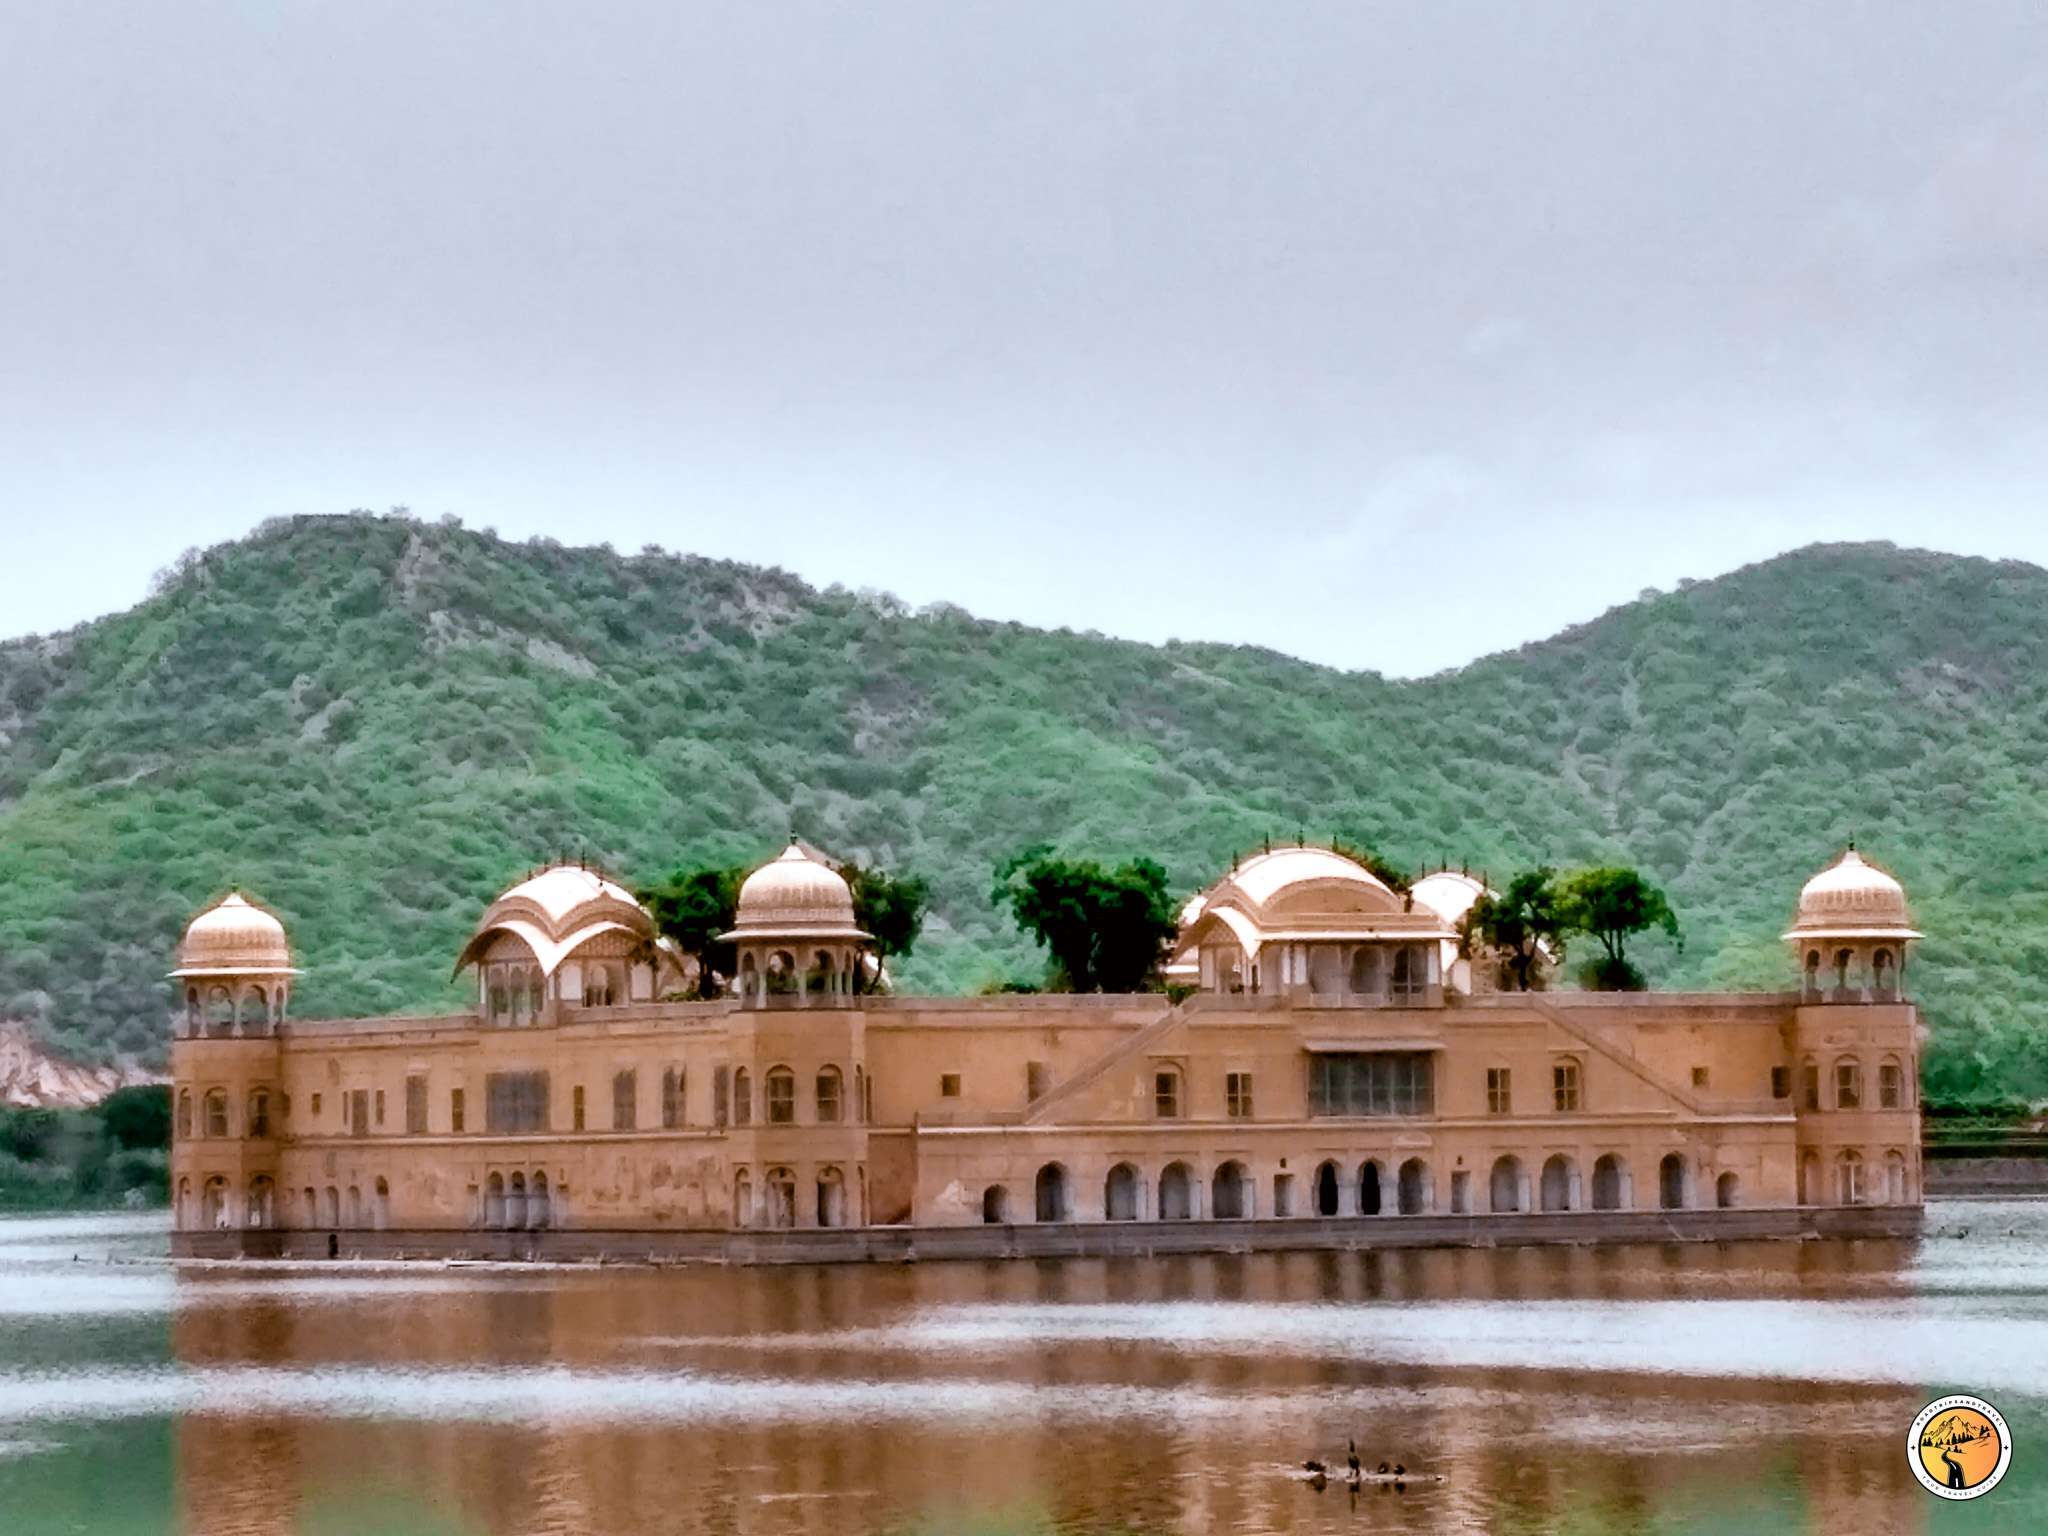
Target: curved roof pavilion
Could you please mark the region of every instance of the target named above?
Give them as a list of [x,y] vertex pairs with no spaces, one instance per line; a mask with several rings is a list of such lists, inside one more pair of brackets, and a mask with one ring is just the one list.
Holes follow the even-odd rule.
[[1227,934],[1251,957],[1267,944],[1282,942],[1454,941],[1457,936],[1441,915],[1426,904],[1404,898],[1353,858],[1328,848],[1307,845],[1266,851],[1246,860],[1200,897],[1175,949],[1184,951]]
[[498,937],[509,934],[517,938],[530,950],[544,975],[552,975],[574,950],[601,934],[620,933],[651,943],[655,938],[653,920],[628,890],[597,871],[573,864],[557,864],[539,871],[500,895],[488,908],[455,963],[457,972],[481,960]]

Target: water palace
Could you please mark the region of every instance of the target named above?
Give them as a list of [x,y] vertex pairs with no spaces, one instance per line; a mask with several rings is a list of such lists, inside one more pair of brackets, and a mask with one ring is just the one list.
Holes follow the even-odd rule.
[[580,865],[554,865],[507,890],[484,911],[457,964],[475,977],[475,1007],[445,1016],[303,1021],[289,1017],[293,952],[277,917],[233,893],[193,919],[176,954],[182,1002],[173,1050],[175,1247],[182,1256],[824,1259],[1908,1232],[1919,1219],[1918,1017],[1904,990],[1914,930],[1900,883],[1852,851],[1804,885],[1788,932],[1787,992],[1699,994],[1503,990],[1491,957],[1461,958],[1456,928],[1481,885],[1454,871],[1427,876],[1405,898],[1341,852],[1308,845],[1252,856],[1186,906],[1170,969],[1188,995],[883,996],[853,983],[875,965],[842,875],[818,852],[797,843],[745,879],[733,933],[737,972],[716,1001],[678,1001],[696,977],[624,886]]

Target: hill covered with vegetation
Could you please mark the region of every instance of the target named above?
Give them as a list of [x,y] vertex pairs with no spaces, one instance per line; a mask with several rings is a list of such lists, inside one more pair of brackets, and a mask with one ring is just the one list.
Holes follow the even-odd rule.
[[300,1016],[444,1007],[464,995],[448,971],[468,927],[495,891],[553,853],[584,854],[642,883],[684,864],[762,859],[794,829],[822,847],[930,880],[935,911],[902,979],[916,989],[963,989],[1040,971],[1040,958],[989,903],[992,867],[1032,842],[1113,861],[1151,855],[1191,891],[1260,841],[1340,836],[1408,866],[1636,863],[1667,887],[1685,944],[1647,943],[1637,955],[1656,986],[1783,985],[1791,970],[1778,939],[1801,881],[1852,839],[1906,881],[1927,940],[1915,984],[1934,1029],[1928,1083],[1939,1094],[2048,1091],[2048,571],[1867,545],[1817,547],[1630,604],[1558,637],[1421,681],[1335,671],[1247,647],[1139,644],[988,622],[727,562],[501,540],[456,526],[360,516],[292,519],[180,562],[140,607],[60,636],[0,644],[0,1009],[85,1057],[163,1051],[166,957],[195,906],[240,884],[286,917],[307,968],[293,1006]]

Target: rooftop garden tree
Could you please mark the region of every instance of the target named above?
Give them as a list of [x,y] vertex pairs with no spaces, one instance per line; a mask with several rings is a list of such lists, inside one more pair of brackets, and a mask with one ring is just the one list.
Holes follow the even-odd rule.
[[1134,992],[1155,989],[1168,947],[1178,930],[1176,906],[1170,896],[1164,868],[1144,857],[1108,869],[1097,861],[1057,858],[1046,844],[1024,849],[998,865],[990,900],[1000,909],[1007,908],[1020,929],[1036,939],[1050,954],[1052,988],[1077,992]]
[[[929,882],[914,876],[896,876],[880,869],[849,863],[840,868],[851,889],[855,923],[873,936],[875,952],[882,962],[911,953],[930,905]],[[855,966],[855,990],[866,990],[871,984],[864,966]]]
[[1565,878],[1559,889],[1559,911],[1567,930],[1588,935],[1600,944],[1603,953],[1589,963],[1582,974],[1588,985],[1597,990],[1624,991],[1643,990],[1646,984],[1643,974],[1626,956],[1627,939],[1658,928],[1682,946],[1679,924],[1663,892],[1630,867],[1603,866],[1580,870]]
[[667,881],[636,893],[651,915],[658,933],[697,963],[696,997],[708,999],[718,996],[718,977],[732,975],[736,962],[735,946],[719,938],[736,924],[739,889],[747,871],[737,867],[708,867],[676,871]]
[[1462,924],[1461,947],[1468,958],[1478,946],[1501,954],[1516,991],[1529,991],[1540,978],[1539,964],[1546,956],[1554,963],[1563,961],[1566,947],[1566,915],[1555,869],[1546,865],[1517,873],[1500,893],[1482,892],[1469,909]]

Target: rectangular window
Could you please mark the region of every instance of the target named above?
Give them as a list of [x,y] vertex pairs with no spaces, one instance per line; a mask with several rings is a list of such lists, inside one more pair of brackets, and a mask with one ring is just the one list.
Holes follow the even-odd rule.
[[942,1074],[940,1081],[940,1093],[943,1098],[956,1098],[960,1096],[961,1086],[961,1080],[959,1074]]
[[586,1127],[586,1094],[585,1087],[579,1084],[572,1089],[572,1128],[576,1131],[583,1131]]
[[1903,1084],[1901,1068],[1896,1062],[1885,1062],[1880,1065],[1880,1107],[1894,1110],[1903,1106]]
[[409,1075],[406,1081],[406,1132],[410,1135],[422,1135],[428,1132],[428,1081],[424,1075]]
[[322,1104],[322,1096],[318,1091],[311,1095],[311,1115],[317,1119],[321,1112]]
[[465,1112],[464,1089],[456,1088],[451,1091],[450,1100],[450,1117],[451,1133],[462,1134],[465,1130]]
[[269,1098],[267,1092],[258,1090],[250,1096],[249,1136],[254,1139],[266,1139],[271,1135],[269,1119]]
[[873,1078],[870,1073],[861,1080],[861,1095],[862,1115],[864,1123],[873,1123]]
[[1026,1065],[1027,1083],[1027,1100],[1035,1100],[1042,1097],[1048,1092],[1051,1084],[1049,1063],[1041,1061],[1028,1061]]
[[368,1093],[362,1090],[354,1090],[348,1094],[348,1129],[351,1136],[362,1137],[369,1134]]
[[841,1076],[835,1068],[826,1068],[817,1075],[815,1086],[815,1096],[817,1120],[822,1124],[838,1123],[841,1118]]
[[1802,1069],[1802,1105],[1807,1110],[1817,1112],[1820,1108],[1820,1076],[1818,1066],[1813,1063],[1806,1063]]
[[1860,1108],[1860,1069],[1854,1061],[1844,1061],[1837,1064],[1837,1108],[1846,1110]]
[[1580,1063],[1572,1059],[1562,1059],[1553,1063],[1553,1094],[1555,1111],[1563,1113],[1577,1112],[1580,1108]]
[[385,1092],[381,1089],[377,1089],[374,1097],[375,1111],[375,1125],[381,1128],[385,1123]]
[[1311,1057],[1309,1113],[1314,1116],[1397,1116],[1429,1114],[1433,1107],[1433,1061],[1429,1052],[1389,1052],[1385,1053],[1319,1053]]
[[1181,1113],[1180,1090],[1180,1075],[1177,1071],[1167,1070],[1155,1072],[1155,1117],[1163,1119],[1178,1119]]
[[722,1129],[728,1125],[730,1104],[730,1070],[727,1066],[721,1065],[714,1069],[713,1088],[713,1126]]
[[1487,1069],[1487,1109],[1490,1114],[1506,1114],[1512,1111],[1511,1082],[1511,1069],[1502,1067]]
[[612,1128],[617,1132],[636,1129],[637,1097],[637,1072],[628,1068],[615,1074],[613,1084]]
[[1774,1100],[1782,1100],[1790,1097],[1789,1069],[1783,1066],[1773,1066],[1770,1073],[1771,1095]]
[[772,1124],[795,1124],[795,1078],[792,1072],[782,1069],[770,1071],[766,1080],[765,1109],[767,1121]]
[[495,1134],[535,1133],[547,1130],[549,1121],[549,1075],[541,1071],[488,1073],[485,1080],[486,1096],[486,1131]]
[[1691,1084],[1696,1089],[1705,1089],[1709,1087],[1710,1081],[1710,1075],[1709,1068],[1705,1066],[1694,1066],[1691,1070]]
[[681,1101],[683,1089],[683,1075],[678,1069],[670,1068],[665,1071],[662,1082],[662,1124],[665,1129],[676,1129],[682,1123]]
[[1230,1119],[1249,1119],[1253,1117],[1252,1074],[1246,1072],[1232,1072],[1226,1074],[1226,1113]]

